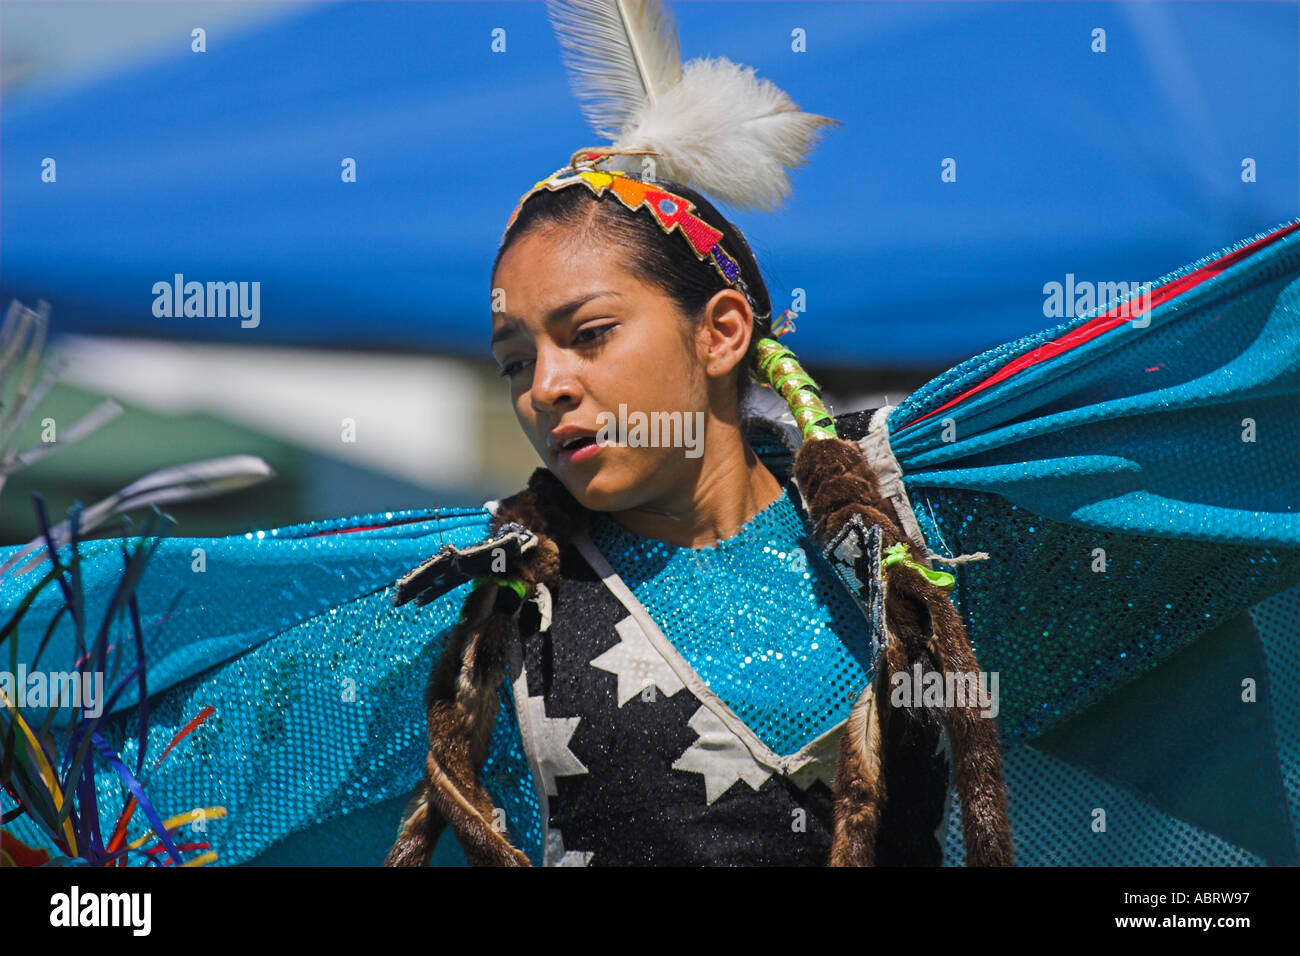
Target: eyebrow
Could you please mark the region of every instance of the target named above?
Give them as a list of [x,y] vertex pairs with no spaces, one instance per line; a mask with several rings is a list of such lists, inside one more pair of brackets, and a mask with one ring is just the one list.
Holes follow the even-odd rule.
[[[546,324],[552,324],[572,313],[588,302],[604,297],[621,297],[621,293],[611,290],[602,290],[587,295],[581,296],[556,307],[549,312],[545,320]],[[503,319],[506,324],[491,336],[490,347],[511,336],[518,334],[521,321],[513,316],[503,313]]]

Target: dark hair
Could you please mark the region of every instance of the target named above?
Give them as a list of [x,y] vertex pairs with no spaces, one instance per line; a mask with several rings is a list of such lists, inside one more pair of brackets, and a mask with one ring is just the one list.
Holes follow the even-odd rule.
[[[530,197],[504,238],[493,265],[493,276],[506,250],[529,230],[551,223],[574,229],[623,251],[623,267],[642,280],[658,288],[675,301],[683,314],[694,319],[717,292],[731,287],[708,259],[700,260],[683,236],[665,234],[648,210],[631,211],[608,189],[600,198],[583,186],[573,186],[554,191],[542,190]],[[694,213],[722,233],[721,244],[737,263],[750,296],[754,319],[749,350],[740,367],[738,398],[742,406],[757,368],[756,343],[771,334],[772,321],[770,298],[753,253],[740,230],[718,212],[707,198],[687,186],[661,179],[654,185],[694,203]]]

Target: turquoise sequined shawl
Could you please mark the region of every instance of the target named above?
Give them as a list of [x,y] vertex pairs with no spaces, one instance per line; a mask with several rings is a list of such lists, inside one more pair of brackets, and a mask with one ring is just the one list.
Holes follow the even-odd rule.
[[[1016,860],[1021,864],[1300,863],[1300,694],[1296,685],[1300,623],[1300,220],[1248,239],[1161,279],[1149,322],[1109,321],[1105,308],[973,357],[916,390],[887,415],[888,439],[917,525],[935,554],[989,556],[954,565],[955,594],[982,668],[1000,673],[1002,736]],[[460,587],[425,607],[391,606],[390,583],[445,543],[469,545],[486,535],[489,517],[478,508],[373,513],[225,538],[171,538],[160,543],[139,593],[150,697],[146,769],[184,724],[209,704],[217,712],[141,781],[164,816],[222,804],[226,818],[199,822],[223,863],[378,864],[390,846],[425,753],[422,695],[427,675],[466,592]],[[505,718],[498,725],[484,783],[509,811],[522,817],[523,762]],[[91,620],[106,606],[122,560],[116,541],[86,544],[83,570]],[[134,767],[133,688],[114,706],[110,738]],[[0,582],[0,601],[11,614],[41,570]],[[42,660],[72,662],[73,638],[66,622],[55,629]],[[101,805],[115,809],[124,802],[118,778],[105,767],[98,777]],[[788,468],[789,448],[754,440],[776,474]],[[62,600],[47,588],[31,611],[44,627]],[[31,660],[43,634],[34,626],[18,635],[18,659]],[[948,863],[963,859],[959,813],[954,812],[947,844]],[[6,825],[25,843],[43,842],[21,817]],[[736,688],[761,712],[762,687]],[[701,638],[686,626],[683,644]]]

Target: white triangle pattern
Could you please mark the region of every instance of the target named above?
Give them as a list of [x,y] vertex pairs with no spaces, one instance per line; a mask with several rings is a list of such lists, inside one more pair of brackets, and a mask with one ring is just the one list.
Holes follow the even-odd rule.
[[[547,796],[558,796],[555,777],[564,776],[588,773],[587,769],[567,746],[582,719],[579,717],[550,717],[546,715],[543,696],[528,696],[527,701],[528,712],[527,717],[532,729],[536,754],[536,760]],[[526,681],[526,675],[522,673],[515,684],[518,689],[518,681]],[[522,689],[526,692],[526,682]]]
[[589,865],[595,853],[589,851],[565,850],[563,837],[559,829],[548,828],[546,832],[546,858],[548,866],[563,867],[584,867]]
[[736,782],[743,780],[756,792],[773,773],[757,763],[744,743],[707,706],[700,706],[688,723],[700,736],[672,765],[674,769],[703,774],[707,803],[711,805]]
[[615,625],[621,641],[590,661],[591,666],[618,675],[617,693],[618,704],[620,708],[650,686],[656,686],[665,696],[672,697],[686,686],[668,663],[652,645],[639,625],[630,614]]

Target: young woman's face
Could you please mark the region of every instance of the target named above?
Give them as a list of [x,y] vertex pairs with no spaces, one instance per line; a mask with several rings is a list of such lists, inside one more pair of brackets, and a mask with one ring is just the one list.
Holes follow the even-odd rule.
[[[702,433],[695,436],[696,447],[673,446],[661,432],[659,446],[640,445],[637,437],[618,432],[621,405],[625,406],[622,420],[634,424],[638,413],[679,412],[684,426],[689,415],[692,429],[707,420],[710,405],[724,386],[716,381],[718,362],[710,355],[706,339],[693,331],[673,300],[621,267],[607,247],[551,227],[539,227],[515,242],[501,259],[494,277],[492,353],[508,382],[518,421],[544,463],[587,509],[615,511],[676,501],[684,488],[692,488],[707,455]],[[579,441],[573,449],[563,447],[571,438]]]

